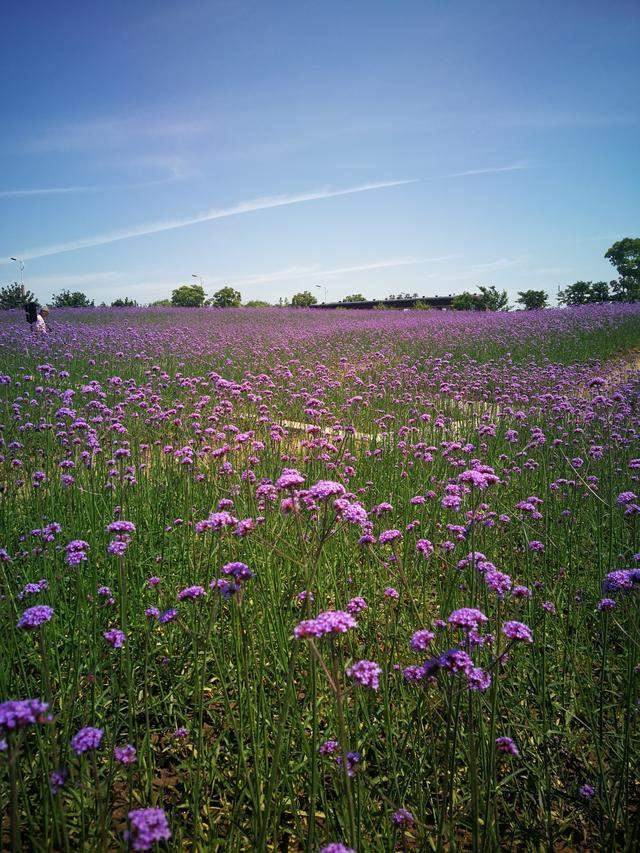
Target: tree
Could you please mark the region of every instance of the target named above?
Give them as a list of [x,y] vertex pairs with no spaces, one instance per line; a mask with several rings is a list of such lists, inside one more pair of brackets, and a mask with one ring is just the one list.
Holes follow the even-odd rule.
[[157,300],[150,303],[150,307],[171,307],[172,303],[170,299],[163,299]]
[[53,296],[52,301],[53,306],[57,308],[70,308],[93,307],[94,303],[93,300],[89,300],[87,296],[83,292],[77,291],[72,292],[65,289],[58,294]]
[[[605,281],[591,282],[590,303],[597,303],[608,302],[610,299],[609,283]],[[616,284],[616,282],[612,282],[612,286]]]
[[349,295],[343,298],[342,302],[346,303],[359,302],[363,302],[367,301],[363,295],[358,293],[358,294]]
[[190,285],[184,285],[177,288],[172,291],[171,304],[175,307],[203,307],[205,300],[205,293],[203,287],[198,284],[192,284]]
[[237,307],[241,305],[241,293],[229,286],[226,286],[215,292],[207,304],[220,308],[233,307]]
[[586,281],[578,281],[569,285],[558,293],[558,304],[569,306],[592,304],[608,301],[609,297],[609,285],[603,281],[596,282]]
[[452,301],[452,308],[455,310],[478,310],[478,295],[466,291],[455,296]]
[[480,310],[499,311],[509,311],[507,290],[499,291],[493,286],[479,286],[480,294],[478,298]]
[[640,282],[640,238],[634,238],[626,237],[612,245],[607,251],[604,256],[616,269],[622,279],[630,279]]
[[28,302],[35,302],[37,301],[34,295],[31,291],[27,290],[22,295],[22,287],[16,281],[13,284],[0,288],[0,310],[7,310],[19,308],[23,308]]
[[548,294],[543,290],[535,290],[531,289],[523,292],[518,292],[518,298],[516,302],[521,305],[527,310],[538,310],[548,307]]
[[309,307],[317,304],[317,299],[310,291],[303,291],[305,292],[298,293],[293,296],[291,302],[292,307]]
[[611,281],[612,299],[618,302],[633,302],[640,301],[640,280],[637,280],[632,277],[624,277],[617,280]]
[[258,308],[261,307],[270,307],[270,303],[262,300],[249,300],[243,305],[246,307]]
[[120,298],[116,299],[111,303],[111,307],[121,308],[124,307],[137,307],[138,304],[137,301],[129,299],[128,297],[123,298],[125,299]]

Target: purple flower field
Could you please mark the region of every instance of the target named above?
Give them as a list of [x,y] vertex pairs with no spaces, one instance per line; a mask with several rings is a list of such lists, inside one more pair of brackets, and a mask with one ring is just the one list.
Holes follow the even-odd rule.
[[336,311],[279,309],[82,309],[53,312],[47,337],[31,337],[20,311],[0,317],[1,472],[0,589],[0,788],[2,849],[106,850],[556,850],[635,849],[640,842],[640,304],[620,304],[535,312]]

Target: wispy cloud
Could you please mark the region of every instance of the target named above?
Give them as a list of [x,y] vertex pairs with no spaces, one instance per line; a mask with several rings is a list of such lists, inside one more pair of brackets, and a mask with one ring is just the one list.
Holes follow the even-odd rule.
[[191,119],[177,120],[173,118],[154,117],[142,115],[123,117],[106,117],[51,127],[43,131],[23,147],[32,152],[48,152],[75,151],[87,149],[111,149],[123,145],[128,145],[132,140],[169,141],[179,141],[199,136],[210,131],[212,123],[207,119]]
[[472,279],[476,279],[480,276],[491,273],[520,266],[531,259],[527,254],[520,257],[511,259],[507,258],[499,258],[489,262],[472,265],[464,269],[452,276],[453,279],[463,281]]
[[[395,187],[416,182],[415,179],[368,183],[346,188],[333,190],[328,188],[296,194],[291,194],[263,197],[243,202],[224,208],[214,208],[191,217],[144,224],[121,230],[79,239],[63,243],[18,252],[18,256],[27,260],[59,254],[112,243],[119,241],[173,230],[215,220],[252,212],[371,191],[378,189]],[[4,258],[0,262],[9,263],[9,258]]]
[[233,279],[226,278],[222,279],[208,280],[218,283],[223,281],[228,282],[235,286],[248,286],[278,281],[295,280],[314,277],[326,277],[382,269],[439,262],[460,258],[460,255],[447,255],[430,258],[404,258],[374,261],[351,266],[324,268],[320,265],[304,266],[294,266],[265,273],[253,274]]
[[81,194],[141,189],[171,183],[181,179],[180,175],[173,175],[167,177],[148,181],[125,184],[97,185],[86,185],[58,187],[25,188],[0,190],[0,198],[11,198],[53,196]]
[[439,176],[443,178],[451,178],[489,174],[527,170],[536,167],[532,164],[527,162],[519,162],[505,166],[482,168],[469,170],[447,174]]

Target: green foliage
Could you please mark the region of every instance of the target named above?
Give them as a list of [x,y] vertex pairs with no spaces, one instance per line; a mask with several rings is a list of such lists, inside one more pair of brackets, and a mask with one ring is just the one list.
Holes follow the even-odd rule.
[[89,299],[83,292],[64,289],[58,294],[53,296],[52,301],[53,308],[71,308],[94,307],[94,301]]
[[548,296],[545,290],[539,290],[529,289],[529,290],[517,292],[519,298],[515,301],[527,310],[538,310],[548,307]]
[[630,277],[615,280],[611,282],[612,300],[619,302],[633,302],[640,301],[640,280]]
[[225,286],[214,293],[212,297],[207,304],[218,308],[237,307],[241,305],[241,293],[229,286]]
[[150,307],[171,307],[172,303],[170,299],[163,299],[157,300],[150,303]]
[[172,291],[171,304],[175,307],[203,307],[205,300],[205,293],[203,288],[200,284],[182,285]]
[[137,307],[138,305],[137,301],[129,299],[127,296],[123,298],[119,298],[115,300],[111,303],[111,307],[119,308],[126,307]]
[[452,301],[452,308],[455,310],[478,310],[479,304],[478,295],[467,291],[455,296]]
[[613,244],[607,251],[604,256],[616,269],[622,279],[630,279],[636,282],[640,282],[640,238],[633,238],[627,237]]
[[362,294],[358,293],[357,294],[349,295],[343,298],[342,302],[346,303],[355,302],[363,302],[367,301],[365,297]]
[[480,293],[479,298],[479,306],[480,310],[495,311],[509,311],[508,300],[508,296],[506,290],[498,291],[494,285],[489,286],[479,286]]
[[490,286],[479,286],[479,293],[473,293],[466,291],[453,298],[451,307],[455,310],[498,311],[509,311],[507,290],[498,291],[494,285]]
[[561,305],[571,306],[602,303],[609,300],[609,285],[604,281],[593,282],[591,281],[578,281],[569,285],[558,293],[558,303]]
[[414,304],[413,309],[416,310],[431,310],[431,307],[428,302],[427,302],[423,300],[419,300]]
[[262,307],[270,307],[270,303],[262,300],[250,300],[244,303],[244,307],[255,307],[253,308]]
[[7,310],[20,308],[24,307],[26,303],[36,301],[34,294],[27,289],[23,296],[21,285],[14,282],[13,284],[0,288],[0,310]]
[[292,307],[309,307],[317,304],[317,299],[310,291],[304,291],[294,295],[291,302]]

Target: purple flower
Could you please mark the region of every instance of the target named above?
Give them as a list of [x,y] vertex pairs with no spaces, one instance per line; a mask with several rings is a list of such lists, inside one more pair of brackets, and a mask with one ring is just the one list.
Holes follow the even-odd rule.
[[339,743],[334,740],[328,740],[321,745],[318,750],[319,754],[322,756],[328,755],[336,753],[339,749]]
[[378,542],[382,545],[390,544],[392,542],[403,537],[400,531],[396,529],[389,529],[381,533],[378,538]]
[[89,549],[89,544],[83,540],[73,540],[65,546],[65,561],[68,565],[75,566],[79,565],[82,561],[86,561],[87,557],[86,553]]
[[131,829],[125,833],[126,840],[130,841],[131,847],[135,850],[149,851],[155,843],[172,838],[164,810],[160,808],[145,808],[129,811],[128,816]]
[[281,490],[295,488],[303,484],[305,480],[304,476],[298,471],[294,469],[285,468],[275,484],[276,488]]
[[327,480],[320,480],[309,489],[309,493],[315,500],[325,500],[332,496],[340,497],[346,493],[345,488],[339,483]]
[[595,789],[592,785],[588,784],[583,784],[579,789],[579,793],[583,798],[588,800],[592,799],[595,794]]
[[416,550],[420,553],[427,559],[434,551],[434,547],[431,541],[426,539],[419,539],[416,543]]
[[[355,752],[347,752],[346,759],[347,776],[351,777],[353,776],[357,765],[361,757],[359,753],[354,751]],[[338,766],[342,766],[342,756],[340,755],[336,757],[336,762]]]
[[410,648],[414,651],[424,651],[430,642],[434,639],[435,635],[433,632],[427,629],[420,629],[414,633],[410,641]]
[[367,609],[367,605],[365,600],[362,596],[357,596],[348,602],[346,608],[348,613],[355,615]]
[[71,741],[71,747],[77,755],[81,755],[91,750],[97,749],[100,745],[104,734],[102,729],[91,727],[84,727],[77,732],[73,737]]
[[23,700],[8,700],[0,703],[0,729],[7,731],[11,731],[33,725],[49,722],[51,718],[47,714],[48,708],[48,704],[37,699],[25,699]]
[[616,499],[617,506],[625,506],[634,502],[637,498],[636,494],[631,491],[627,491],[619,494]]
[[27,583],[18,595],[18,600],[23,600],[25,597],[37,594],[48,589],[48,583],[45,579],[41,579],[38,583]]
[[384,596],[391,599],[398,599],[399,595],[398,591],[392,587],[387,587],[384,591]]
[[475,608],[467,608],[465,607],[452,612],[448,618],[448,622],[455,627],[463,629],[467,631],[473,630],[477,630],[480,625],[488,622],[487,617],[479,610]]
[[194,600],[205,595],[205,589],[201,586],[195,585],[182,589],[178,594],[178,600],[182,600],[189,599]]
[[348,629],[358,627],[355,619],[348,613],[344,611],[327,611],[319,614],[315,619],[304,620],[298,624],[294,630],[294,638],[299,639],[306,637],[322,637],[328,634],[339,634],[346,633]]
[[109,542],[107,548],[107,553],[114,556],[120,557],[124,555],[128,547],[129,542],[123,537],[122,538],[116,539]]
[[379,678],[382,671],[381,667],[375,662],[367,660],[360,660],[347,668],[346,673],[350,677],[358,684],[376,691],[379,689]]
[[508,575],[496,570],[485,571],[484,578],[486,585],[502,599],[505,593],[511,589],[512,581]]
[[137,752],[135,746],[128,744],[123,747],[114,747],[114,757],[117,762],[126,765],[135,763],[137,759]]
[[459,649],[450,649],[442,654],[438,660],[438,666],[443,669],[453,672],[459,672],[468,673],[473,666],[473,662],[467,653]]
[[467,672],[467,685],[470,690],[484,691],[490,687],[491,683],[491,674],[483,670],[479,667],[471,667]]
[[37,605],[24,611],[17,624],[17,627],[27,630],[38,628],[51,619],[54,612],[52,607],[45,605]]
[[516,585],[511,591],[511,596],[515,598],[531,598],[532,594],[530,589],[526,586]]
[[158,618],[158,622],[162,624],[166,624],[174,620],[178,615],[178,610],[174,608],[167,610],[160,614]]
[[397,826],[409,827],[413,825],[414,821],[414,816],[410,811],[404,808],[400,808],[393,813],[392,820]]
[[515,641],[516,640],[531,643],[533,642],[533,636],[530,628],[526,624],[516,621],[508,621],[503,624],[502,629],[503,634],[508,638]]
[[320,853],[356,853],[356,851],[339,842],[332,842],[320,849]]
[[104,640],[114,648],[122,648],[126,640],[125,633],[118,629],[109,629],[103,633]]
[[504,753],[510,754],[515,756],[519,756],[519,751],[514,741],[510,737],[503,736],[496,738],[495,743],[498,751]]
[[614,593],[620,591],[627,591],[633,588],[634,582],[629,570],[617,570],[607,574],[602,584],[602,593]]
[[528,550],[536,552],[544,552],[545,548],[544,544],[537,540],[531,540],[528,545]]
[[64,786],[67,782],[69,773],[67,769],[62,769],[60,770],[55,770],[50,773],[49,780],[49,784],[52,794],[56,795]]
[[600,600],[596,606],[597,611],[602,612],[606,612],[615,609],[616,605],[615,600],[608,598],[604,598]]
[[224,574],[232,575],[237,582],[242,582],[251,579],[254,575],[247,565],[241,562],[232,562],[223,566],[221,570]]
[[458,476],[459,482],[468,483],[478,489],[483,490],[487,488],[491,485],[500,482],[499,477],[495,475],[493,469],[488,466],[480,466],[476,469],[470,469],[463,472]]
[[106,532],[120,534],[130,534],[136,531],[135,525],[132,522],[123,520],[117,520],[110,523],[106,526]]
[[223,530],[227,527],[238,525],[238,519],[225,511],[211,513],[207,519],[197,522],[195,526],[196,533],[200,533],[210,531],[218,531]]
[[555,605],[551,601],[546,601],[541,604],[542,609],[551,615],[555,615],[556,611]]

